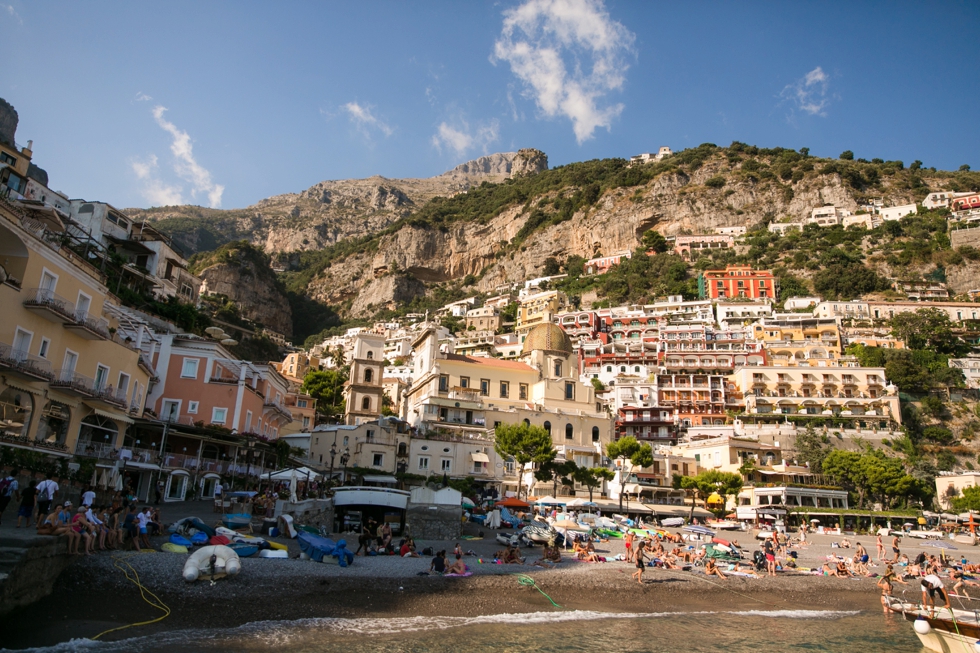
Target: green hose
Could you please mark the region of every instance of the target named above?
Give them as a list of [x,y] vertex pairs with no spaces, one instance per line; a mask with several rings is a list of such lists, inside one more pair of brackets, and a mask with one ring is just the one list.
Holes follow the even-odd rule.
[[538,591],[550,601],[556,608],[561,608],[563,607],[554,602],[554,600],[540,589],[536,584],[533,578],[524,574],[518,574],[518,583],[523,586],[528,586],[532,587]]

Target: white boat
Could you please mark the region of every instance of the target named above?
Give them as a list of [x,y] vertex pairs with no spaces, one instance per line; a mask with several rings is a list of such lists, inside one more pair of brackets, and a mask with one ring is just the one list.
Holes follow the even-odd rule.
[[953,541],[959,543],[975,546],[977,545],[977,536],[970,534],[958,534],[953,536]]
[[944,535],[941,531],[911,530],[903,534],[906,536],[921,539],[943,539]]
[[915,633],[925,649],[942,653],[969,651],[977,651],[976,644],[980,638],[980,619],[977,612],[937,607],[934,612],[923,608],[919,604],[910,603],[894,597],[887,597],[887,606],[889,610],[900,615],[912,624]]

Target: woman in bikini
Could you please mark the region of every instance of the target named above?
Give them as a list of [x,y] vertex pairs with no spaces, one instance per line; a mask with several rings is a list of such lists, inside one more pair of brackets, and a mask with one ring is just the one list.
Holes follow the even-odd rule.
[[877,560],[880,561],[884,558],[885,552],[885,547],[883,543],[882,537],[880,531],[876,538],[877,556]]
[[877,585],[882,591],[881,602],[886,613],[888,612],[887,601],[887,597],[891,597],[893,590],[892,583],[897,582],[901,584],[909,585],[895,573],[891,564],[886,566],[886,573],[878,580]]
[[715,575],[723,579],[727,578],[723,573],[717,566],[713,558],[708,558],[705,562],[705,574],[709,576]]

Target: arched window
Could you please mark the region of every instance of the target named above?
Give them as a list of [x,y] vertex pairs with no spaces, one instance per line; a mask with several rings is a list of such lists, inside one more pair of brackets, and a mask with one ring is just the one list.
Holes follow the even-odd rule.
[[3,418],[8,426],[4,427],[6,431],[16,434],[22,437],[26,437],[30,428],[34,404],[34,400],[31,394],[8,386],[0,395],[0,410],[3,414]]
[[606,372],[609,373],[613,372],[612,371],[612,366],[607,366],[606,368]]
[[366,355],[366,358],[369,360],[373,360],[374,356],[374,355],[373,351],[368,351]]
[[592,430],[592,441],[597,443],[600,439],[600,432],[599,427],[593,425]]
[[372,383],[373,379],[373,369],[368,368],[364,370],[364,383]]
[[543,425],[544,429],[548,432],[549,435],[551,435],[551,425],[550,421],[545,421]]
[[567,423],[565,429],[565,440],[569,440],[573,439],[574,431],[573,426],[569,423]]
[[98,415],[90,415],[82,420],[78,438],[79,444],[88,452],[93,452],[97,451],[94,445],[105,445],[110,447],[114,447],[118,432],[118,427],[114,421]]
[[362,400],[362,410],[369,411],[371,408],[371,401],[370,397],[364,397]]
[[525,426],[530,426],[530,422],[529,419],[524,419],[523,422]]
[[640,371],[640,366],[635,366],[634,368],[634,372],[637,373],[641,372]]
[[626,366],[620,366],[620,371],[621,373],[625,373],[627,371]]

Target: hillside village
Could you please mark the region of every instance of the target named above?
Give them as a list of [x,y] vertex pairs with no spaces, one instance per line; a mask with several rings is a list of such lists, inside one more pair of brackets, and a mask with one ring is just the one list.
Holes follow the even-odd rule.
[[[216,228],[179,243],[167,225],[188,225],[187,208],[167,207],[165,218],[61,194],[33,162],[33,144],[17,145],[14,129],[0,135],[0,285],[5,310],[0,320],[0,463],[109,487],[129,486],[145,501],[160,481],[166,502],[214,497],[215,487],[246,488],[268,471],[301,465],[332,483],[407,488],[445,480],[470,496],[576,497],[635,513],[686,516],[695,503],[752,519],[762,514],[937,510],[963,506],[962,491],[980,480],[980,350],[980,176],[967,170],[945,173],[899,162],[815,159],[807,153],[734,144],[571,165],[548,170],[545,154],[529,149],[456,171],[445,197],[428,189],[413,200],[392,181],[370,202],[371,228],[325,237],[313,245],[269,226],[262,244]],[[336,186],[277,202],[304,202],[310,212],[338,192]]]

